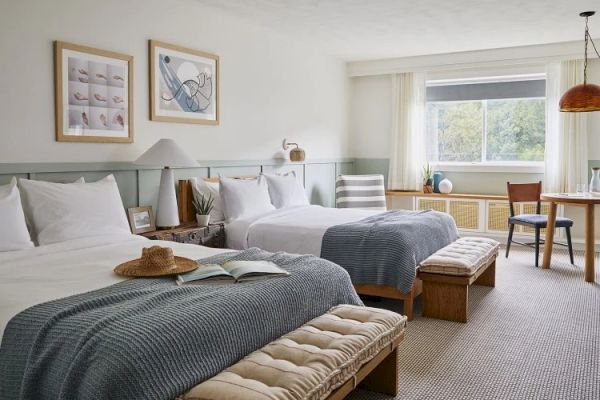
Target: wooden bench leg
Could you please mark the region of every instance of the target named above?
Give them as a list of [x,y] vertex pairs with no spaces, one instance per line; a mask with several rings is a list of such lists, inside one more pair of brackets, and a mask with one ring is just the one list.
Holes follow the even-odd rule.
[[403,302],[403,312],[405,316],[406,316],[408,321],[412,321],[413,320],[414,308],[414,300],[411,295],[411,299],[404,299]]
[[492,287],[495,287],[495,277],[496,261],[494,260],[486,269],[473,283],[477,285]]
[[375,392],[387,394],[395,397],[399,393],[398,386],[398,351],[396,347],[369,375],[367,375],[359,386],[365,389]]
[[437,282],[431,281],[423,281],[422,305],[423,311],[423,316],[465,323],[467,322],[468,308],[468,284],[463,285]]

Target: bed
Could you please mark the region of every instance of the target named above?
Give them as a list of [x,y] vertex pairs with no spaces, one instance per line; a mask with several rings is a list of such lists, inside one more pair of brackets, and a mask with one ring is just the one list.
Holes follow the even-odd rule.
[[[416,264],[431,254],[459,237],[453,219],[446,214],[431,212],[426,215],[421,212],[387,212],[358,209],[337,209],[311,205],[296,205],[265,211],[246,218],[238,218],[228,222],[226,226],[227,247],[237,249],[244,249],[255,247],[270,251],[282,251],[298,254],[310,254],[332,260],[348,270],[353,281],[355,290],[360,294],[403,300],[404,305],[403,312],[410,320],[413,316],[413,301],[422,291],[422,283],[416,276]],[[349,252],[345,255],[332,249],[331,240],[323,240],[337,234],[340,239],[355,243],[357,248],[361,246],[365,230],[375,230],[379,249],[378,253],[397,258],[385,260],[389,264],[397,260],[399,265],[402,255],[388,253],[398,242],[386,242],[386,229],[402,226],[411,230],[411,220],[421,224],[424,229],[421,236],[430,238],[426,247],[417,250],[418,243],[409,243],[402,249],[409,261],[404,268],[405,272],[401,275],[380,271],[379,266],[383,260],[367,257],[359,251]],[[193,185],[195,181],[191,180],[179,180],[180,218],[184,221],[191,221],[195,219]],[[368,220],[370,226],[352,226]],[[428,218],[427,224],[419,223],[420,218]],[[208,182],[218,182],[218,178],[209,178]],[[352,233],[352,229],[357,229],[356,234]]]
[[[152,241],[135,235],[108,235],[62,242],[23,250],[0,253],[0,334],[2,338],[0,349],[0,392],[3,398],[94,398],[171,399],[229,366],[244,356],[327,311],[337,304],[362,304],[352,287],[348,274],[335,264],[314,257],[271,254],[255,249],[239,252],[171,242]],[[197,285],[177,286],[172,278],[150,279],[128,279],[112,273],[115,265],[140,256],[141,249],[151,245],[170,246],[178,256],[217,262],[229,259],[270,259],[291,272],[291,276],[241,284],[212,283]]]

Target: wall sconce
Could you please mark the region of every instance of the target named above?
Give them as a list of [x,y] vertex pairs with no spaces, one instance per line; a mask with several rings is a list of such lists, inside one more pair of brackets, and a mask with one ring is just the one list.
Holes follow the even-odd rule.
[[294,162],[303,162],[305,159],[305,151],[299,147],[297,143],[289,142],[285,139],[284,138],[282,145],[283,148],[286,152],[290,146],[297,146],[291,150],[290,153],[290,160]]

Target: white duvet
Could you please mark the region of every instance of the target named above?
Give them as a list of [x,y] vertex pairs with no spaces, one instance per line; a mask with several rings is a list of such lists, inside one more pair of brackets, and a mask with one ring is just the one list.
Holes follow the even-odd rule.
[[151,241],[138,235],[124,235],[120,237],[111,236],[107,237],[102,236],[74,240],[18,251],[0,253],[0,338],[8,322],[12,317],[25,309],[40,303],[102,288],[127,279],[117,275],[112,271],[115,266],[126,261],[140,257],[142,248],[153,245],[168,246],[173,248],[175,255],[196,259],[211,256],[228,250],[209,248],[202,246],[159,241]]
[[329,227],[340,224],[357,221],[382,212],[373,210],[328,208],[314,205],[308,206],[295,206],[274,210],[249,218],[235,220],[226,226],[227,247],[237,249],[244,249],[252,247],[257,247],[269,251],[285,251],[291,253],[320,255],[323,235]]

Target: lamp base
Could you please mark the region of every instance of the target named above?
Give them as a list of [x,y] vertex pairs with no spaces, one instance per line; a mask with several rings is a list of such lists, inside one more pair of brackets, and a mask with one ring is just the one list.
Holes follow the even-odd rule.
[[162,170],[160,183],[156,217],[156,226],[161,229],[168,229],[179,225],[180,223],[175,188],[175,184],[173,170],[167,167]]

